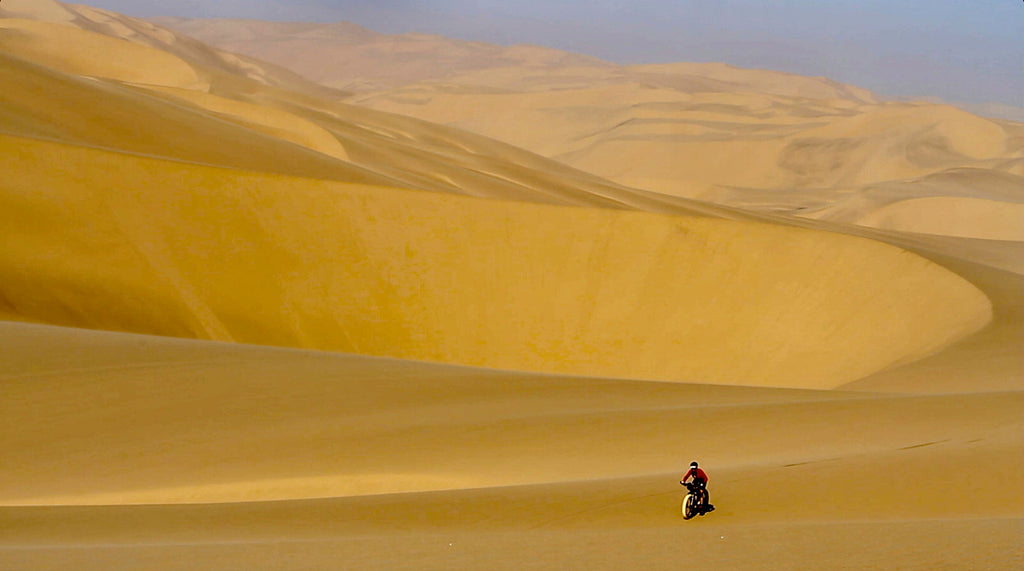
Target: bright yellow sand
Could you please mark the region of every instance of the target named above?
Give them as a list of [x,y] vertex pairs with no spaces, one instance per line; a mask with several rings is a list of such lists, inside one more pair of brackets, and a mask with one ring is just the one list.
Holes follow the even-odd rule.
[[[709,568],[1019,569],[1024,564],[1024,261],[1006,204],[1020,204],[1012,185],[1023,173],[1001,153],[1013,151],[1013,125],[999,125],[942,106],[878,104],[867,92],[818,79],[739,71],[726,66],[650,66],[630,72],[671,84],[635,110],[657,118],[665,92],[700,85],[675,132],[665,122],[649,127],[665,136],[722,135],[721,122],[752,101],[784,111],[772,118],[751,116],[732,141],[685,144],[710,155],[764,151],[762,143],[743,142],[757,120],[790,131],[774,142],[822,188],[790,189],[783,162],[752,159],[746,169],[708,164],[705,173],[775,180],[760,186],[777,203],[805,206],[806,220],[783,219],[628,188],[500,142],[423,121],[325,100],[323,92],[264,64],[196,47],[186,39],[122,16],[50,1],[4,0],[2,14],[58,22],[0,19],[0,569],[678,569],[682,564]],[[542,86],[503,102],[457,101],[483,120],[500,118],[509,101],[557,105],[592,98],[593,109],[639,92],[609,79],[600,65],[572,60],[577,86],[562,103]],[[677,479],[690,459],[707,467],[717,511],[683,522]],[[551,127],[569,135],[574,121],[594,129],[593,157],[618,137],[583,112]],[[555,67],[562,56],[537,48],[516,48],[504,54]],[[512,71],[482,69],[470,73],[507,83],[526,80]],[[714,190],[749,205],[767,197]],[[421,36],[409,53],[437,48]],[[894,159],[876,149],[915,149]],[[969,208],[973,219],[943,217]],[[850,149],[826,141],[856,138]]]

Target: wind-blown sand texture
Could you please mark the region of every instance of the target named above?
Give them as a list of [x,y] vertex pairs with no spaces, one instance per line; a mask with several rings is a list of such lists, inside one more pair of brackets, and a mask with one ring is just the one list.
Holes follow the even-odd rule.
[[[983,126],[977,138],[950,137],[948,146],[977,162],[912,181],[872,183],[869,209],[834,199],[812,219],[758,213],[630,188],[478,134],[337,101],[337,93],[267,64],[218,51],[150,24],[94,9],[43,0],[4,1],[0,10],[0,431],[0,569],[360,568],[379,569],[675,569],[685,564],[717,568],[1019,568],[1024,561],[1024,282],[1018,237],[989,202],[1016,203],[1014,167],[979,166],[991,144],[1015,144],[970,115],[963,124]],[[680,471],[694,458],[708,467],[715,513],[689,522],[679,517]],[[984,239],[960,218],[930,232],[952,201],[962,200],[992,231]],[[747,79],[767,98],[776,98],[768,72]],[[931,192],[907,206],[905,185]],[[834,90],[876,105],[853,87]],[[978,180],[977,195],[956,194]]]

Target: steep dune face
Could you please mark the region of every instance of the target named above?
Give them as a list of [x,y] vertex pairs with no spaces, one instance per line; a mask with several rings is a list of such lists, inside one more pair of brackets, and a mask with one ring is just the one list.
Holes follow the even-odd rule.
[[[14,315],[61,324],[344,351],[534,371],[747,384],[832,386],[936,349],[984,325],[991,316],[987,298],[959,277],[898,249],[855,238],[757,224],[475,200],[382,188],[342,186],[178,164],[21,139],[3,138],[7,163],[5,223],[17,238],[4,254],[4,266],[22,276],[5,284],[3,296]],[[67,172],[39,168],[63,163]]]

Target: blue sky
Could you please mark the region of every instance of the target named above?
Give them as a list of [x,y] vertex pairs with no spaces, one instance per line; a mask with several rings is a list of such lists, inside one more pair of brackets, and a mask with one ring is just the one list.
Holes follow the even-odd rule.
[[531,43],[591,55],[619,63],[656,63],[678,61],[721,61],[745,67],[758,67],[826,77],[867,88],[889,97],[939,97],[951,102],[998,103],[1024,108],[1024,3],[1020,0],[612,0],[216,0],[76,0],[83,3],[136,16],[227,17],[303,21],[351,21],[382,33],[423,32],[502,44]]

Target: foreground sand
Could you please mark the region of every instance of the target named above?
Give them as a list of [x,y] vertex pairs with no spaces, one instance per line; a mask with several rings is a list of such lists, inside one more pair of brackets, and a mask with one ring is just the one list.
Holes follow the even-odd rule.
[[[1020,392],[918,395],[711,386],[527,375],[349,356],[6,323],[0,327],[4,350],[4,463],[1,557],[7,568],[124,568],[309,567],[434,568],[486,566],[492,568],[676,568],[685,561],[743,568],[965,568],[1015,568],[1020,565],[1024,469],[1024,395]],[[701,458],[712,471],[714,500],[720,509],[702,519],[685,523],[678,515],[678,470],[692,458]]]
[[[2,9],[35,19],[0,19],[0,196],[0,569],[435,569],[814,568],[1019,569],[1024,563],[1024,261],[1019,241],[977,236],[994,212],[983,205],[946,235],[900,232],[917,215],[874,208],[907,189],[885,186],[864,195],[872,207],[837,206],[815,220],[758,214],[630,189],[493,140],[416,120],[332,102],[328,93],[278,69],[209,49],[132,19],[44,0],[5,0]],[[1010,166],[942,173],[908,185],[947,198],[965,183],[1009,204],[1005,183],[1018,177]],[[695,458],[710,470],[716,512],[691,522],[678,516],[680,471]],[[851,225],[857,215],[881,216],[877,230]],[[912,210],[942,213],[947,203]]]

